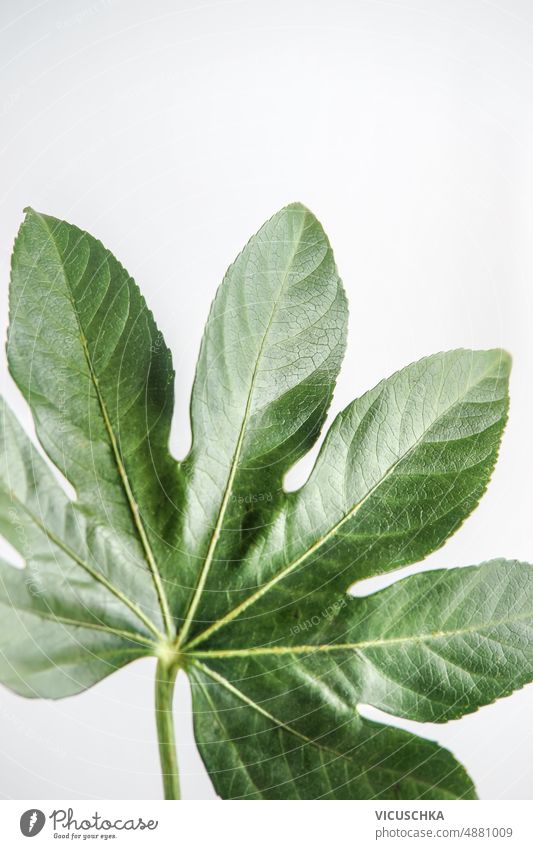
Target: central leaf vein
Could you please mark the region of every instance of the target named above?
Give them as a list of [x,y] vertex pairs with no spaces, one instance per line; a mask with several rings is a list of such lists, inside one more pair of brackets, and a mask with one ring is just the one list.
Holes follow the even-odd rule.
[[[436,417],[407,451],[395,460],[386,470],[381,477],[363,497],[332,526],[324,535],[319,538],[301,554],[275,574],[259,588],[230,611],[191,640],[184,648],[188,650],[203,642],[224,626],[239,616],[247,609],[261,598],[278,583],[290,574],[331,539],[348,521],[352,519],[363,506],[391,476],[400,464],[406,460],[419,446],[432,428],[466,398],[475,384],[467,386],[466,390],[448,407]],[[486,375],[476,377],[476,383],[481,381]]]
[[[115,433],[108,413],[106,404],[101,392],[98,378],[95,372],[87,339],[81,323],[74,299],[70,290],[70,283],[68,276],[64,274],[66,289],[73,313],[77,322],[83,350],[89,371],[90,378],[95,391],[119,476],[133,520],[157,594],[166,631],[169,638],[173,636],[173,622],[168,602],[157,564],[148,539],[136,500],[134,496],[127,472],[123,462]],[[50,236],[51,242],[57,253],[62,266],[62,261],[53,232],[45,219],[40,217]]]
[[231,463],[228,479],[212,536],[210,540],[205,560],[200,572],[196,587],[177,640],[178,647],[184,644],[191,626],[203,592],[214,557],[216,548],[219,540],[226,512],[232,493],[233,484],[237,473],[251,409],[256,382],[263,354],[276,312],[288,281],[291,266],[297,253],[305,227],[305,218],[298,235],[294,240],[291,253],[282,277],[277,296],[275,300],[263,335],[252,375],[243,417]]

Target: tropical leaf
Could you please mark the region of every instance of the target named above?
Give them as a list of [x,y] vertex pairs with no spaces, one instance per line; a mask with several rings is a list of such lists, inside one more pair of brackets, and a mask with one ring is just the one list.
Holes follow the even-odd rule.
[[291,494],[282,487],[286,471],[315,444],[325,420],[345,346],[347,309],[330,245],[317,219],[295,203],[268,220],[230,267],[213,303],[201,348],[191,402],[192,447],[185,461],[177,463],[167,449],[174,398],[171,356],[135,283],[102,244],[74,226],[28,210],[13,251],[8,352],[10,371],[31,408],[41,448],[77,493],[71,500],[57,474],[1,403],[0,531],[25,560],[24,570],[0,562],[0,681],[24,696],[58,698],[80,692],[138,656],[156,656],[156,710],[166,798],[178,796],[170,701],[176,672],[183,668],[191,680],[197,743],[217,792],[225,798],[475,798],[473,782],[452,754],[431,741],[365,717],[364,704],[418,722],[453,720],[513,691],[533,679],[533,566],[503,559],[468,568],[419,572],[363,599],[347,594],[353,583],[420,560],[442,545],[475,508],[492,474],[507,414],[510,359],[503,351],[455,351],[434,355],[399,371],[347,407],[332,423],[307,483]]
[[[248,639],[241,648],[228,637],[225,648],[195,649],[191,665],[198,745],[221,796],[243,795],[252,798],[410,798],[415,787],[417,798],[471,797],[473,790],[470,781],[448,753],[404,732],[367,722],[353,707],[366,703],[398,716],[420,721],[442,722],[462,716],[507,694],[531,680],[533,668],[532,616],[533,596],[533,568],[527,564],[507,561],[493,561],[476,567],[420,573],[364,599],[351,598],[305,620],[307,628],[294,626],[284,639],[263,643]],[[225,767],[225,747],[232,741],[234,768]],[[378,762],[382,768],[367,771],[367,765]]]

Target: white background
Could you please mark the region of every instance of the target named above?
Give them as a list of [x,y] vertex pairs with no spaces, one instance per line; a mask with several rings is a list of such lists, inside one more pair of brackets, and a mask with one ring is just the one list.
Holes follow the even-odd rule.
[[[533,5],[527,0],[411,0],[407,3],[347,0],[273,0],[212,2],[97,0],[93,2],[4,0],[0,8],[0,320],[6,326],[9,253],[26,204],[76,223],[105,241],[138,280],[175,355],[177,400],[172,449],[181,457],[188,446],[188,399],[199,342],[211,299],[227,265],[261,223],[286,202],[301,200],[319,216],[331,238],[350,303],[350,341],[331,415],[387,374],[428,353],[458,346],[507,348],[514,356],[511,416],[494,480],[479,509],[446,547],[428,559],[423,567],[469,564],[500,555],[532,560],[532,297]],[[56,703],[26,701],[0,691],[0,796],[7,798],[157,798],[161,794],[152,709],[152,663],[148,660],[124,669],[82,696]],[[444,743],[467,765],[483,798],[533,798],[533,687],[460,721],[439,727],[397,722]],[[183,790],[187,798],[214,797],[193,743],[187,688],[181,681],[176,703]],[[2,356],[2,390],[30,429],[30,417],[6,373]],[[304,480],[308,461],[291,478]]]

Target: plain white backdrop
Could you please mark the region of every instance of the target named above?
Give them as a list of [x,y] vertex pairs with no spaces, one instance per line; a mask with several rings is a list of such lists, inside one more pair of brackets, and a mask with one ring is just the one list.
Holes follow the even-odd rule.
[[[477,511],[446,547],[427,559],[422,568],[464,565],[501,555],[533,561],[532,415],[533,5],[526,0],[388,0],[223,0],[219,2],[112,0],[4,0],[0,9],[0,322],[5,333],[10,250],[26,204],[76,223],[102,239],[137,279],[175,356],[177,401],[171,448],[180,457],[189,442],[188,400],[200,338],[211,300],[229,262],[266,218],[289,201],[302,200],[321,219],[330,237],[350,303],[349,344],[330,417],[384,376],[427,353],[459,347],[506,347],[514,356],[510,419],[493,482]],[[0,796],[4,798],[158,798],[161,794],[152,701],[153,664],[148,660],[129,666],[81,696],[60,702],[26,701],[0,689]],[[396,722],[446,744],[471,772],[482,798],[533,798],[533,686],[460,721],[441,726]],[[188,691],[183,680],[178,688],[175,708],[185,798],[215,798],[194,746]],[[2,390],[31,431],[31,418],[8,375],[1,355]],[[305,480],[311,457],[290,475],[292,484]]]

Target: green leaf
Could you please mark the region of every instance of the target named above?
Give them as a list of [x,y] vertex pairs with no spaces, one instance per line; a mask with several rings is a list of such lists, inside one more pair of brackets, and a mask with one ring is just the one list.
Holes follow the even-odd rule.
[[[406,784],[417,789],[417,798],[469,797],[473,790],[452,757],[436,747],[411,752],[421,741],[395,729],[372,725],[372,735],[368,723],[353,707],[366,703],[398,716],[420,721],[442,722],[459,717],[518,689],[533,678],[533,567],[524,563],[497,560],[475,567],[419,573],[366,598],[347,598],[308,621],[308,628],[293,628],[284,641],[197,651],[191,660],[197,736],[203,756],[220,793],[264,797],[275,795],[314,798],[322,794],[332,798],[412,798]],[[394,792],[387,784],[387,761],[380,747],[386,741],[394,754],[397,773]],[[224,769],[223,741],[231,740],[236,756],[234,766]],[[371,763],[374,755],[381,768],[360,774],[357,770]],[[253,757],[254,746],[270,762],[263,775],[261,759]],[[277,748],[273,747],[265,729],[277,729]],[[302,740],[307,739],[309,748],[304,757]],[[239,762],[248,779],[240,775]]]
[[[371,722],[358,715],[353,702],[342,693],[333,695],[321,671],[310,689],[297,669],[290,673],[291,661],[265,667],[257,661],[250,667],[242,661],[236,678],[233,664],[227,678],[202,662],[195,662],[190,671],[194,700],[195,733],[201,753],[217,792],[225,799],[443,799],[476,798],[472,782],[451,754],[436,744],[400,730]],[[288,684],[290,696],[279,699],[274,693]],[[257,701],[248,692],[258,691]],[[313,689],[318,691],[318,698],[313,698]]]
[[276,617],[279,610],[288,611],[304,597],[315,608],[320,595],[326,607],[333,593],[343,593],[353,582],[415,562],[441,546],[476,506],[490,479],[507,413],[510,360],[504,351],[458,351],[432,356],[401,370],[347,407],[334,421],[306,486],[286,497],[283,505],[247,555],[234,581],[229,605],[225,595],[207,595],[198,610],[200,638],[204,639],[246,612],[246,632],[266,615]]
[[396,715],[420,721],[441,722],[460,717],[512,692],[530,681],[533,675],[533,567],[523,562],[494,560],[476,567],[426,572],[409,577],[370,597],[352,604],[346,619],[346,633],[359,644],[358,654],[364,662],[366,679],[362,700]]
[[169,635],[173,629],[160,573],[169,555],[167,529],[179,504],[179,480],[176,466],[167,449],[173,403],[173,375],[170,354],[135,283],[102,244],[76,227],[29,209],[18,236],[13,253],[10,295],[10,326],[7,349],[10,372],[31,407],[39,440],[49,457],[75,487],[80,507],[97,522],[112,527],[131,559],[151,574],[161,609],[152,611],[159,626],[163,621]]
[[149,641],[141,642],[142,635],[112,627],[92,615],[80,616],[77,607],[72,610],[65,604],[66,615],[51,607],[45,597],[41,597],[24,570],[19,570],[0,560],[0,608],[2,619],[0,634],[0,674],[2,682],[16,693],[27,697],[60,698],[81,692],[130,661],[153,653]]
[[76,499],[69,498],[55,473],[2,403],[0,443],[0,531],[24,559],[25,569],[0,563],[0,680],[21,695],[55,698],[78,693],[137,656],[157,656],[156,701],[165,790],[170,799],[178,794],[169,703],[177,669],[185,669],[192,683],[196,740],[217,792],[225,798],[475,798],[473,783],[454,757],[435,743],[365,717],[363,704],[418,722],[455,719],[517,689],[533,678],[533,566],[499,559],[476,567],[418,573],[363,599],[346,594],[353,583],[420,560],[443,544],[476,506],[492,474],[507,414],[510,359],[503,351],[454,351],[429,357],[403,369],[348,406],[331,426],[309,479],[297,493],[284,491],[283,476],[317,439],[327,413],[345,345],[347,307],[329,243],[317,219],[303,206],[293,203],[267,222],[230,267],[216,296],[203,339],[191,402],[192,448],[182,464],[171,458],[168,447],[173,401],[171,356],[134,282],[101,243],[71,225],[29,210],[13,253],[8,352],[10,371],[32,409],[38,440],[50,460],[75,488]]
[[327,237],[315,217],[300,204],[293,204],[272,217],[257,233],[229,269],[212,305],[201,347],[191,401],[192,449],[183,467],[189,481],[183,527],[183,548],[189,558],[182,565],[186,582],[193,588],[186,602],[188,609],[180,640],[184,640],[197,613],[203,592],[214,592],[234,578],[236,564],[285,499],[282,485],[284,474],[315,442],[328,410],[345,347],[347,312],[345,297]]
[[77,616],[91,620],[98,618],[109,621],[113,627],[134,629],[143,626],[144,635],[159,634],[150,617],[157,605],[157,599],[150,575],[132,559],[132,553],[110,528],[88,521],[86,514],[77,502],[71,502],[4,402],[0,399],[0,529],[3,535],[26,560],[26,581],[32,587],[34,596],[45,596],[49,605],[60,615],[76,610]]

